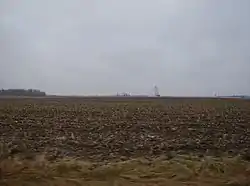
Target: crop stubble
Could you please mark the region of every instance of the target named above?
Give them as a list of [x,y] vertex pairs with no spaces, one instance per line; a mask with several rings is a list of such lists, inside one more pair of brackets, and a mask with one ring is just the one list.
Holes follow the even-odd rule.
[[150,99],[108,98],[33,98],[11,99],[0,99],[0,126],[1,142],[15,148],[14,150],[26,153],[37,153],[46,151],[47,153],[57,157],[63,156],[78,157],[85,160],[100,161],[114,159],[126,159],[140,157],[150,158],[164,155],[171,156],[172,153],[184,154],[191,153],[195,155],[221,155],[226,152],[233,155],[242,154],[247,158],[249,153],[250,141],[250,101],[246,100],[232,99],[208,99],[168,98]]

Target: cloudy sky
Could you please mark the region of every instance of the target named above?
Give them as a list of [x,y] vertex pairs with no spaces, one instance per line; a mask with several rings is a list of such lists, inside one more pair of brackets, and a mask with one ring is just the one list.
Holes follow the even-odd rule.
[[158,85],[161,95],[192,96],[212,96],[215,91],[220,95],[243,94],[250,94],[250,0],[244,0],[95,0],[0,0],[0,88],[35,88],[43,90],[49,93],[71,94],[115,94],[122,91],[144,94],[152,94],[154,85]]

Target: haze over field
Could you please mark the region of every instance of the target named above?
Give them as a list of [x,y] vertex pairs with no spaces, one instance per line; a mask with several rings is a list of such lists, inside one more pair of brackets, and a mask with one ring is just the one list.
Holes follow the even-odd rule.
[[52,94],[56,93],[65,94],[112,94],[125,91],[135,93],[148,94],[153,92],[153,86],[157,84],[162,95],[191,96],[212,96],[215,91],[221,95],[244,94],[250,94],[250,0],[244,0],[157,0],[90,0],[0,0],[0,88],[37,88]]

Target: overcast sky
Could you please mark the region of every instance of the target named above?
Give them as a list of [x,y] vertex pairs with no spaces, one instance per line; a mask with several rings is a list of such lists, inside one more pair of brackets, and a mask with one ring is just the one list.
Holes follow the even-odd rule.
[[0,0],[0,88],[35,88],[43,90],[49,93],[72,94],[115,94],[122,91],[140,94],[152,94],[154,85],[158,85],[161,95],[182,96],[212,96],[215,91],[221,95],[244,94],[250,94],[250,0],[245,0]]

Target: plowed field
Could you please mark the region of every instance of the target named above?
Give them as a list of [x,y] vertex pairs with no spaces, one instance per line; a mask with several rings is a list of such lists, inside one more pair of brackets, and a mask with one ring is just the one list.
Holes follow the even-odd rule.
[[1,142],[8,144],[17,153],[33,153],[45,151],[55,157],[66,156],[78,157],[85,160],[100,161],[114,159],[126,159],[140,157],[150,158],[163,155],[172,156],[174,152],[180,154],[209,155],[221,155],[226,153],[233,154],[243,154],[247,159],[250,145],[250,101],[237,99],[206,99],[172,98],[146,99],[124,98],[20,98],[16,99],[6,98],[0,98],[0,126]]

